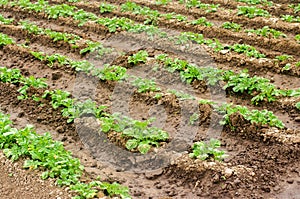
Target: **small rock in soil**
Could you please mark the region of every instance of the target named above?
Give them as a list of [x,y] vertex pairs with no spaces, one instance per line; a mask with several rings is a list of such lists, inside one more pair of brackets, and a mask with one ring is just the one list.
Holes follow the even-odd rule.
[[161,175],[162,175],[163,171],[163,169],[157,169],[157,170],[145,173],[145,177],[148,179],[152,179]]
[[269,187],[267,186],[263,186],[261,189],[266,192],[270,192],[271,191]]
[[296,117],[295,120],[296,122],[300,122],[300,117]]
[[289,179],[288,178],[287,183],[292,184],[293,184],[294,180],[293,179]]
[[57,80],[61,78],[62,76],[63,75],[59,72],[54,72],[52,75],[52,80]]
[[59,133],[63,133],[64,132],[64,128],[61,126],[58,127],[54,130]]

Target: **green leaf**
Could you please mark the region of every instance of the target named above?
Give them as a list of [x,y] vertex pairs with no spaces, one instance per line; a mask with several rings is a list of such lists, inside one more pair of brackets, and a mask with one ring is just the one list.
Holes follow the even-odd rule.
[[129,151],[130,150],[137,148],[139,143],[137,139],[131,139],[127,141],[126,143],[126,147]]

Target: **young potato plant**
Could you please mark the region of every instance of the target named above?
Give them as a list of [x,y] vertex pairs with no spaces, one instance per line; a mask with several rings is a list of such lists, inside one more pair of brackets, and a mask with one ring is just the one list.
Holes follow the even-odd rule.
[[286,15],[282,15],[281,18],[283,21],[294,23],[299,23],[300,21],[300,17],[298,16]]
[[230,47],[230,49],[238,53],[243,53],[247,55],[249,57],[261,58],[265,58],[266,56],[258,51],[252,46],[245,44],[234,44],[234,45]]
[[201,25],[205,26],[210,27],[214,25],[212,22],[207,21],[205,17],[202,17],[198,19],[191,22],[191,24],[196,25]]
[[87,47],[81,50],[80,49],[80,54],[92,53],[93,52],[97,51],[97,52],[99,56],[103,56],[106,52],[107,53],[111,52],[111,49],[110,48],[106,48],[99,42],[88,41],[90,40],[86,41]]
[[210,141],[208,142],[197,142],[193,144],[192,149],[192,153],[191,153],[188,155],[192,158],[197,158],[201,160],[208,160],[212,159],[214,160],[221,161],[225,159],[225,158],[229,156],[225,154],[225,151],[217,149],[220,147],[221,147],[221,143],[219,140],[215,139],[210,139]]
[[254,110],[250,111],[247,107],[238,105],[236,106],[231,105],[233,104],[224,104],[221,106],[216,108],[220,113],[224,114],[223,119],[224,120],[220,123],[223,125],[227,124],[235,128],[231,125],[230,116],[231,115],[235,113],[240,113],[244,118],[252,123],[263,124],[267,124],[272,127],[277,127],[281,129],[285,127],[282,121],[277,118],[273,113],[273,112],[265,110],[260,111],[258,110]]
[[0,33],[0,47],[12,44],[16,43],[15,42],[15,41],[7,35],[2,33]]
[[118,81],[126,78],[127,76],[126,74],[127,70],[126,68],[114,65],[105,65],[103,69],[94,68],[91,73],[92,73],[92,75],[97,77],[101,80]]
[[200,2],[202,1],[194,0],[179,0],[179,3],[184,4],[189,8],[194,7],[205,10],[208,13],[213,12],[217,12],[219,7],[219,4],[205,4]]
[[264,0],[237,0],[238,2],[242,2],[253,5],[261,5],[259,4],[263,5],[272,6],[273,4],[273,2],[272,1]]
[[157,0],[155,1],[156,5],[166,5],[171,2],[173,1],[171,0]]
[[195,98],[195,97],[187,93],[181,92],[183,91],[179,91],[172,89],[166,91],[169,93],[170,93],[174,94],[179,100],[194,100]]
[[222,24],[222,28],[227,29],[229,29],[233,31],[238,32],[241,30],[242,25],[232,22],[225,22]]
[[283,33],[274,29],[267,27],[269,26],[264,26],[263,28],[254,30],[255,29],[245,30],[245,32],[253,33],[260,36],[267,37],[272,37],[276,39],[282,37],[282,38],[286,38],[287,37],[286,34]]
[[147,61],[148,56],[148,52],[144,50],[141,50],[131,56],[128,57],[128,63],[130,64],[137,65],[139,63],[146,63]]
[[0,81],[6,83],[11,83],[15,84],[20,82],[20,80],[24,77],[21,74],[20,70],[18,69],[9,69],[5,67],[0,67]]
[[281,62],[287,61],[288,60],[292,60],[293,58],[293,56],[284,54],[282,55],[276,56],[275,59]]
[[294,37],[297,42],[300,43],[300,34],[298,34]]
[[156,82],[154,80],[144,79],[137,77],[136,79],[132,81],[132,85],[136,86],[138,88],[138,92],[141,93],[143,93],[151,91],[156,92],[154,91],[158,91],[162,90],[160,88],[156,86]]
[[238,10],[237,15],[243,15],[249,18],[260,17],[269,17],[271,16],[268,11],[258,8],[254,6],[238,6]]
[[29,76],[31,77],[26,77],[21,79],[20,83],[21,83],[24,85],[17,91],[21,93],[21,96],[18,96],[18,99],[27,99],[27,91],[30,87],[37,88],[47,88],[48,86],[46,82],[45,83],[46,79],[42,78],[36,78],[33,76]]
[[106,2],[102,3],[101,3],[99,7],[100,11],[101,14],[105,13],[109,13],[116,9],[116,6],[115,6],[111,4],[105,3]]
[[8,25],[13,23],[12,22],[15,20],[13,19],[8,19],[4,17],[4,16],[0,14],[0,24]]
[[134,120],[128,117],[119,115],[115,113],[107,117],[103,117],[99,118],[101,123],[101,128],[104,133],[106,133],[110,131],[121,132],[123,137],[127,138],[126,147],[129,150],[137,149],[140,153],[145,154],[150,150],[152,146],[160,147],[158,142],[167,141],[169,137],[168,133],[156,127],[148,127],[154,120],[154,118],[148,119],[150,120],[142,121]]

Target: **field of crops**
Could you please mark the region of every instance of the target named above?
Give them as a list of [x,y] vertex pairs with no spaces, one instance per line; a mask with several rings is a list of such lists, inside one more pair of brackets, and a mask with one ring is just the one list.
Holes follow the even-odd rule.
[[81,0],[18,0],[12,1],[0,0],[0,166],[0,194],[10,198],[76,198],[150,198],[154,199],[183,198],[257,198],[300,199],[300,1],[275,0],[271,1],[265,0],[154,0],[87,1]]

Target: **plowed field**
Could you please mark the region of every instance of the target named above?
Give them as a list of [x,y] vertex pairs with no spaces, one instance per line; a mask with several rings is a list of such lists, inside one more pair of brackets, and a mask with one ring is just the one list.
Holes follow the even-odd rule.
[[[101,182],[118,183],[128,188],[131,198],[165,199],[170,198],[187,199],[196,198],[257,198],[300,199],[300,1],[259,0],[255,1],[211,0],[196,1],[192,0],[171,1],[165,0],[75,1],[49,0],[29,1],[25,0],[11,1],[0,0],[0,112],[10,115],[13,127],[20,129],[29,124],[33,125],[39,135],[49,131],[54,140],[62,142],[64,147],[85,167],[79,182],[88,183],[99,178]],[[9,161],[14,151],[7,152],[9,147],[2,137],[8,136],[4,129],[0,129],[0,145],[6,157],[1,153],[0,198],[70,198],[79,194],[65,186],[54,186],[62,176],[46,176],[54,179],[43,181],[38,177],[49,167],[43,165],[22,169],[22,164],[35,156],[22,155],[13,163]],[[96,193],[89,196],[82,194],[79,198],[127,197],[115,191],[96,186]],[[11,75],[10,68],[20,75]],[[197,154],[197,144],[201,145],[199,154]],[[215,145],[207,146],[215,141]]]

